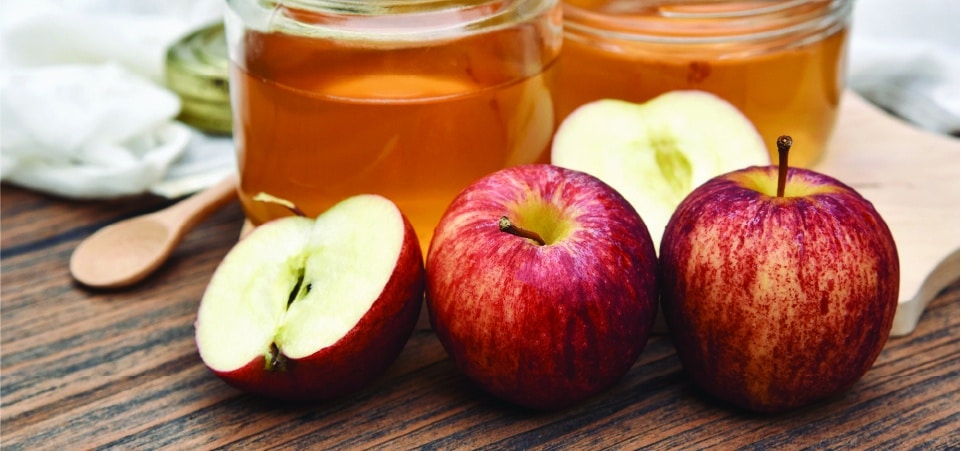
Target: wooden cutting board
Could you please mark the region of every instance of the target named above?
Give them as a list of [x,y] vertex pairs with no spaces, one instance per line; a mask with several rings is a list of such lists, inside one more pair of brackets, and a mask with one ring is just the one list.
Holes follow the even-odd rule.
[[831,142],[824,156],[814,169],[838,179],[851,186],[872,202],[889,226],[898,247],[901,273],[899,305],[892,334],[896,336],[906,335],[913,330],[927,303],[941,290],[959,278],[959,238],[961,234],[959,168],[961,148],[957,139],[921,130],[893,117],[849,91],[842,99],[840,117]]

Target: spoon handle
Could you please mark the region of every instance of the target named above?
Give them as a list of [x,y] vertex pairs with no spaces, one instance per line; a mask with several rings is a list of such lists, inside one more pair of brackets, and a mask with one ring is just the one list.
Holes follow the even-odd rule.
[[236,197],[237,193],[237,174],[231,174],[216,184],[163,210],[154,213],[154,219],[180,231],[189,230],[206,217]]

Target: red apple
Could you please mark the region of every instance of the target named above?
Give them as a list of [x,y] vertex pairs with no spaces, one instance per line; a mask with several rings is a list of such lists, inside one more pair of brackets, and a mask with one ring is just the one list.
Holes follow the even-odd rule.
[[786,167],[786,157],[791,138],[782,136],[778,143],[782,156],[780,166],[752,167],[718,176],[695,189],[677,208],[668,224],[660,247],[662,291],[661,305],[681,362],[696,384],[721,399],[755,411],[774,412],[800,407],[841,393],[862,377],[872,366],[889,336],[898,300],[899,262],[895,243],[886,224],[871,203],[840,181],[812,171]]
[[656,253],[649,233],[640,216],[620,194],[596,178],[585,173],[549,165],[525,165],[511,167],[486,176],[463,190],[444,213],[430,244],[427,261],[427,304],[430,321],[443,345],[460,370],[487,391],[513,403],[541,410],[559,409],[586,399],[615,384],[633,365],[646,343],[657,310]]
[[422,302],[425,276],[419,242],[409,222],[392,201],[376,195],[360,195],[342,201],[315,219],[294,216],[275,220],[258,227],[236,245],[217,268],[200,303],[196,326],[196,339],[201,359],[214,373],[232,385],[250,393],[277,399],[307,401],[347,395],[374,381],[396,359],[413,330]]

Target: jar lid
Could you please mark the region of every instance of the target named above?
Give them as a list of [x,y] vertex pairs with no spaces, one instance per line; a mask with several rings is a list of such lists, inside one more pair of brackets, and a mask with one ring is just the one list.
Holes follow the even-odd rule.
[[216,23],[189,34],[168,48],[166,56],[166,84],[181,98],[182,104],[179,120],[208,132],[221,133],[230,133],[232,129],[228,76],[229,64],[223,23]]

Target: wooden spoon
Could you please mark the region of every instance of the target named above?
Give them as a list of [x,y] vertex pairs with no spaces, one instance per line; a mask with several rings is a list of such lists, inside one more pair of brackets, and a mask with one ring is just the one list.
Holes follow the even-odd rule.
[[118,222],[101,229],[83,241],[73,252],[69,265],[72,276],[79,282],[90,287],[105,288],[117,288],[131,285],[140,281],[160,266],[168,257],[186,233],[207,216],[236,197],[237,176],[232,175],[215,185],[199,193],[162,210]]

